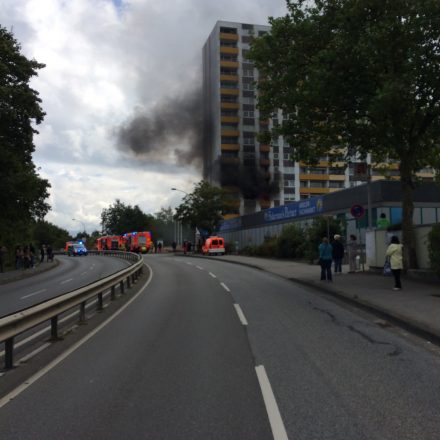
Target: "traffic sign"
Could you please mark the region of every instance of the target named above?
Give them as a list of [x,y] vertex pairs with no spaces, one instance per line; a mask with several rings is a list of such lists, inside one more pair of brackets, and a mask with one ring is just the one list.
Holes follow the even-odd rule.
[[351,207],[350,212],[352,216],[358,219],[364,216],[365,214],[365,210],[363,206],[356,204]]

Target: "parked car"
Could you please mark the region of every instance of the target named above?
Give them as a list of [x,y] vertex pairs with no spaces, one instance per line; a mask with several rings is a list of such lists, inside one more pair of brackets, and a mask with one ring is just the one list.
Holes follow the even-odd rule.
[[67,254],[69,257],[72,256],[83,256],[81,255],[87,256],[88,252],[86,247],[82,244],[75,243],[77,244],[72,244],[67,247]]

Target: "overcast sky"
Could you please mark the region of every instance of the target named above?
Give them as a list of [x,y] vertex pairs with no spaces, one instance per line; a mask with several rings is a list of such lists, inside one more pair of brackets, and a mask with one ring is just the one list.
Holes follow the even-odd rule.
[[[193,131],[192,109],[198,106],[196,95],[201,86],[202,48],[217,20],[267,24],[268,16],[280,16],[286,13],[285,0],[13,0],[0,0],[0,24],[13,32],[25,55],[47,65],[30,85],[40,93],[43,109],[47,114],[35,139],[36,150],[34,160],[41,176],[48,179],[52,185],[49,201],[52,209],[45,219],[76,234],[85,225],[87,232],[100,229],[100,213],[117,199],[127,204],[138,205],[145,213],[154,214],[164,207],[176,207],[184,194],[170,190],[173,186],[189,193],[202,177],[197,146],[198,130]],[[169,131],[162,130],[166,126],[174,128]]]

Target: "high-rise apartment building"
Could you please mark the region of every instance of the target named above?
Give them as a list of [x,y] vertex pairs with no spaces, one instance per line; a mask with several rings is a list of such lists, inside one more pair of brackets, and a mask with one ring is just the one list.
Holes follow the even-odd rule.
[[[228,191],[231,208],[227,218],[250,213],[317,195],[322,195],[363,183],[362,175],[352,167],[346,168],[344,162],[330,161],[328,156],[320,157],[317,165],[313,166],[291,161],[289,147],[281,137],[270,145],[258,142],[258,133],[271,128],[282,122],[282,111],[275,112],[269,120],[262,120],[257,107],[257,92],[255,84],[258,80],[258,72],[246,55],[249,50],[252,37],[259,36],[271,30],[269,26],[220,21],[215,26],[203,48],[203,74],[205,129],[207,133],[204,158],[204,178],[214,184],[218,184]],[[372,180],[387,178],[399,178],[398,163],[377,164],[372,167]],[[429,169],[420,176],[431,180],[432,174]]]

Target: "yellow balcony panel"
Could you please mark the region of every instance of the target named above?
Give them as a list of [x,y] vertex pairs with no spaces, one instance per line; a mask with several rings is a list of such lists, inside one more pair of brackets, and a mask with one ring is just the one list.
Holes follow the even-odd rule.
[[425,178],[434,178],[434,173],[432,172],[425,171],[421,172],[417,172],[416,174],[418,177]]
[[239,65],[238,61],[233,61],[222,60],[220,61],[220,65],[221,67],[238,68],[239,66]]
[[239,89],[233,89],[221,88],[220,91],[221,94],[224,95],[239,95]]
[[220,32],[219,37],[220,35],[220,40],[229,41],[238,41],[239,37],[238,34],[226,33]]
[[239,151],[240,147],[240,145],[238,144],[221,144],[221,150],[224,151]]
[[239,117],[237,116],[221,116],[221,122],[228,123],[238,123],[239,121]]
[[265,158],[260,158],[260,165],[263,166],[269,166],[270,164],[270,160]]
[[336,192],[342,190],[340,189],[345,189],[343,188],[328,188],[330,194],[331,193]]
[[329,188],[300,188],[300,194],[305,194],[320,195],[330,193]]
[[240,208],[240,200],[238,199],[227,199],[227,197],[225,201],[228,207]]
[[221,133],[222,136],[234,137],[238,137],[240,133],[238,130],[222,130]]
[[[317,164],[313,164],[313,165],[305,163],[306,162],[300,161],[300,166],[303,167],[319,167],[324,168],[329,167],[330,164],[329,161],[318,161]],[[332,167],[336,166],[335,165],[333,162]]]
[[329,176],[326,174],[300,174],[300,180],[306,181],[309,180],[321,180],[326,181],[324,180],[329,180]]
[[226,220],[227,220],[239,217],[240,216],[237,212],[237,214],[227,214],[222,217]]
[[259,150],[261,151],[259,152],[270,152],[270,145],[266,144],[260,144]]
[[271,204],[270,200],[260,199],[259,198],[259,203],[261,208],[263,209],[267,209],[270,208]]
[[221,187],[223,190],[229,193],[238,194],[240,193],[240,188],[235,186],[229,185]]
[[220,46],[220,53],[229,54],[234,54],[234,55],[239,53],[239,49],[237,48],[224,46]]
[[220,160],[222,164],[231,165],[237,165],[240,163],[240,159],[237,157],[220,157]]
[[221,108],[224,109],[239,109],[240,106],[239,103],[223,102],[221,102]]
[[220,80],[223,81],[228,81],[237,82],[237,84],[239,80],[239,76],[237,75],[231,75],[221,74],[220,76]]
[[329,176],[329,180],[334,181],[345,181],[345,175],[336,175],[330,174]]

